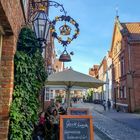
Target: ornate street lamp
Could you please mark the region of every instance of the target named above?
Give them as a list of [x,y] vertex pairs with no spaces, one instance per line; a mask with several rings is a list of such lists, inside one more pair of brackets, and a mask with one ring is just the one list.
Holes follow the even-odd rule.
[[66,12],[63,6],[63,5],[60,4],[54,1],[48,0],[31,0],[29,1],[29,5],[28,18],[29,16],[28,22],[31,23],[32,23],[33,31],[34,31],[37,38],[39,42],[41,47],[44,48],[46,45],[47,38],[49,34],[50,27],[52,23],[49,19],[48,16],[48,10],[50,6],[54,6],[56,8],[61,7],[60,12],[63,12],[65,16],[66,14]]
[[33,29],[38,40],[41,46],[41,47],[45,47],[47,36],[48,38],[48,35],[50,27],[50,21],[48,17],[48,16],[45,11],[45,7],[43,6],[42,5],[39,9],[39,12],[38,10],[32,20]]
[[[74,19],[69,16],[66,15],[67,12],[65,10],[62,4],[57,3],[57,2],[49,0],[31,0],[29,1],[29,5],[28,18],[29,16],[28,22],[31,23],[36,36],[40,44],[41,48],[43,48],[47,46],[47,39],[49,35],[49,31],[50,31],[53,37],[57,39],[59,43],[60,43],[65,47],[71,43],[74,39],[76,39],[79,33],[79,25]],[[52,21],[49,20],[48,15],[48,11],[50,6],[54,6],[56,8],[60,8],[60,12],[61,12],[65,13],[63,15],[58,17],[58,16]],[[60,61],[67,62],[71,61],[70,54],[65,49],[63,53],[60,57]],[[59,21],[66,22],[60,28],[59,26],[60,36],[57,33],[55,28],[56,24]],[[72,28],[71,27],[67,25],[67,23],[71,24],[75,29],[75,31],[73,28],[74,33],[73,36],[70,37]],[[62,35],[62,39],[61,37]]]

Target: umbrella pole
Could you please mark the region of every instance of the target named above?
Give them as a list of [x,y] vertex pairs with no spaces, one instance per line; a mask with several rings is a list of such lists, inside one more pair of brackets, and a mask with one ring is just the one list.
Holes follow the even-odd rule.
[[67,101],[66,99],[67,103],[67,108],[71,107],[70,106],[71,99],[70,98],[70,87],[68,87],[67,90]]

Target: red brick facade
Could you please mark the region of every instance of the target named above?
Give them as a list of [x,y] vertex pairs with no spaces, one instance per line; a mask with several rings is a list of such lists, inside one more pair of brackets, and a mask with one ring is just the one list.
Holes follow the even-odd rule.
[[0,25],[3,31],[2,32],[3,36],[2,43],[2,52],[0,64],[0,140],[7,140],[9,124],[9,109],[12,97],[14,80],[14,56],[16,49],[16,44],[19,32],[20,32],[21,26],[24,22],[23,12],[21,6],[21,2],[16,0],[1,0],[0,3]]
[[113,66],[112,73],[113,81],[113,92],[112,90],[114,101],[114,107],[118,109],[118,108],[124,111],[127,111],[132,112],[140,108],[140,59],[140,23],[120,23],[118,19],[119,18],[117,18],[115,23],[111,49]]

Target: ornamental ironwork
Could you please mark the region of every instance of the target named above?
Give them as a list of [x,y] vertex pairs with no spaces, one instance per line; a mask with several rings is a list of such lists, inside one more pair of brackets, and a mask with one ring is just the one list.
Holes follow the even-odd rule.
[[[58,40],[59,43],[61,43],[63,46],[66,46],[71,43],[71,42],[73,39],[76,39],[79,33],[79,24],[74,19],[69,16],[65,16],[65,15],[63,15],[55,18],[55,20],[52,21],[52,25],[51,25],[50,29],[52,32],[52,36],[55,37]],[[58,36],[58,34],[56,33],[56,29],[55,29],[56,24],[58,21],[64,21],[65,23],[63,26],[61,26],[59,29],[61,28],[62,29],[63,28],[64,29],[64,26],[66,26],[65,28],[65,33],[63,35],[67,35],[70,34],[71,28],[69,26],[66,26],[66,22],[68,22],[71,23],[75,27],[75,32],[74,35],[71,38],[70,37],[67,37],[67,39],[66,40],[63,40],[61,36]],[[60,33],[62,35],[62,30],[60,30]],[[67,29],[66,28],[67,27]],[[64,31],[64,30],[63,31]]]

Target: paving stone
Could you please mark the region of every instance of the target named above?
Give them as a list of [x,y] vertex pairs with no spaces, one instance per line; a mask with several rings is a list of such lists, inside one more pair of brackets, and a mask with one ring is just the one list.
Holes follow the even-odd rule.
[[96,106],[86,103],[81,103],[83,104],[78,104],[73,106],[88,108],[91,110],[93,117],[93,125],[96,127],[110,138],[110,139],[115,140],[140,140],[140,132],[135,129],[132,128],[127,125],[124,124],[120,122],[118,122],[112,119],[107,116],[104,116],[102,113],[103,110],[98,110],[97,112],[97,108],[95,109],[94,107]]

